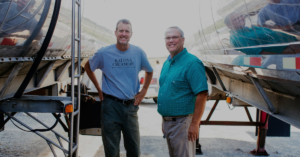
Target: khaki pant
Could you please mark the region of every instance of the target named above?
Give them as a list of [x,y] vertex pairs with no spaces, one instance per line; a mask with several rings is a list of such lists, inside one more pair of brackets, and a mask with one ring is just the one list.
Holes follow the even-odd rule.
[[176,118],[176,121],[167,121],[163,120],[163,128],[167,141],[169,152],[170,157],[195,157],[195,141],[193,142],[188,140],[188,130],[192,120],[192,115],[191,115],[184,117]]

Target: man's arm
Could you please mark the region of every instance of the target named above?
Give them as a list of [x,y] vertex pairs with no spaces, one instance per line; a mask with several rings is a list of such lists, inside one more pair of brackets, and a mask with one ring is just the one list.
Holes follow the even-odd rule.
[[201,119],[202,116],[204,112],[208,94],[207,91],[203,91],[199,93],[198,93],[196,98],[194,114],[193,115],[191,124],[189,128],[188,137],[189,141],[195,141],[199,136],[199,126]]
[[153,70],[152,72],[145,72],[145,82],[142,89],[135,97],[136,99],[134,105],[139,105],[145,96],[147,92],[149,86],[151,82],[153,74]]
[[98,92],[99,98],[102,102],[104,98],[103,99],[103,94],[99,84],[95,75],[93,71],[91,71],[89,62],[88,60],[84,67],[86,72],[90,79],[92,81],[96,88]]

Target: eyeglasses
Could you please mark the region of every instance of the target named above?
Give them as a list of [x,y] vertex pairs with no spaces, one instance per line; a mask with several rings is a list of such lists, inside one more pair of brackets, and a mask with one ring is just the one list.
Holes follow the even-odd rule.
[[179,39],[181,36],[174,36],[172,37],[165,37],[165,41],[166,40],[168,41],[172,39],[175,40]]
[[233,21],[239,20],[245,18],[245,16],[243,15],[241,15],[232,20]]

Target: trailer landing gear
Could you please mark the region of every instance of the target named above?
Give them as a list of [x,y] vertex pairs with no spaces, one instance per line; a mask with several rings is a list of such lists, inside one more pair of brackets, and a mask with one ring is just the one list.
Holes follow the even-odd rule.
[[[201,121],[200,125],[221,125],[244,126],[257,126],[258,128],[257,147],[256,149],[250,152],[252,155],[259,156],[266,156],[270,155],[266,152],[265,147],[265,141],[267,133],[268,127],[268,123],[269,117],[270,115],[263,111],[259,110],[259,118],[257,122],[255,122],[253,121],[248,109],[247,106],[243,106],[249,119],[249,122],[231,121],[210,121],[210,119],[214,111],[218,104],[219,100],[216,100],[216,101],[209,114],[206,120],[202,121]],[[202,154],[201,146],[199,142],[199,139],[197,139],[196,144],[196,154]]]
[[269,156],[265,149],[265,140],[267,135],[268,125],[269,114],[260,110],[259,111],[259,120],[262,125],[259,125],[258,127],[257,148],[250,152],[252,155],[259,156]]

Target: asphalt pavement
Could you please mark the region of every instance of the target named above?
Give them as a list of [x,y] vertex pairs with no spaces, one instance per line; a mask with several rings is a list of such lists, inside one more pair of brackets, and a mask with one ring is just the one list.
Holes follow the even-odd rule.
[[[252,157],[250,151],[256,148],[256,144],[255,127],[251,126],[201,126],[200,131],[200,141],[203,153],[202,157],[218,157],[222,156],[227,157]],[[140,106],[139,112],[138,113],[139,117],[141,141],[141,157],[168,157],[168,150],[167,145],[161,130],[161,117],[157,112],[157,105],[151,99],[147,100],[145,99]],[[14,156],[25,157],[49,157],[53,156],[47,143],[40,137],[32,133],[22,131],[9,122],[5,127],[5,131],[0,132],[0,157],[16,157]],[[267,137],[266,142],[266,149],[270,156],[271,157],[296,157],[300,156],[300,130],[294,127],[291,127],[291,137]],[[104,152],[101,136],[84,136],[80,135],[79,156],[82,157],[104,157]],[[220,102],[213,115],[210,120],[223,120],[244,121],[248,121],[244,108],[236,108],[232,110],[229,109],[225,102]],[[25,122],[34,128],[42,128],[42,126],[35,122],[26,115],[22,113],[18,113],[16,117]],[[55,120],[51,114],[41,114],[33,113],[35,115],[49,126],[53,124]],[[208,101],[206,107],[205,112],[202,119],[206,119],[209,112],[213,105],[214,101]],[[125,157],[126,153],[122,140],[121,142],[120,153],[121,157]],[[52,133],[48,132],[42,134],[57,142],[55,137]],[[59,125],[55,130],[63,135],[68,136]],[[249,109],[253,119],[255,119],[256,109],[252,107]],[[61,150],[55,149],[57,156],[64,156]],[[67,147],[67,143],[63,142],[64,146]]]

